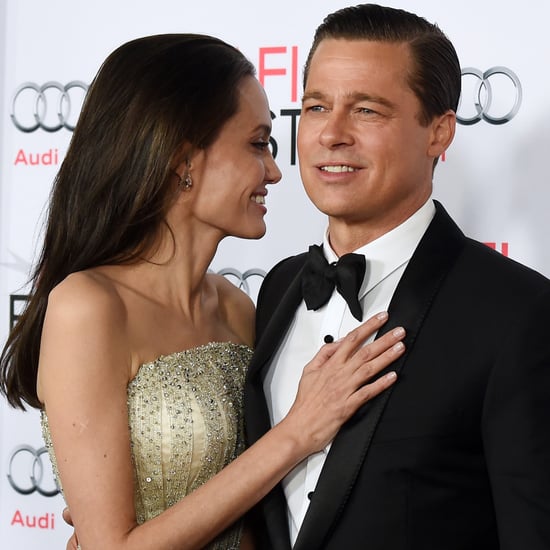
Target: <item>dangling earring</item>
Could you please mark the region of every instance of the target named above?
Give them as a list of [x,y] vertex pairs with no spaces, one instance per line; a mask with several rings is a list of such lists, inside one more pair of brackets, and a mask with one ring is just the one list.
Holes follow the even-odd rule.
[[184,178],[180,178],[179,186],[183,188],[184,192],[185,191],[189,190],[193,185],[193,183],[191,175],[189,170],[187,170]]
[[191,165],[188,160],[186,163],[186,168],[185,175],[183,176],[176,172],[175,173],[178,178],[178,187],[186,191],[190,189],[193,185],[193,181],[190,173]]

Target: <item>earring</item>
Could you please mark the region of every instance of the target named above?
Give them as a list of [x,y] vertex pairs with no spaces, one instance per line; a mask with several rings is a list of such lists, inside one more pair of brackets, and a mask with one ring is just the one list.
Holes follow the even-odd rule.
[[184,178],[179,177],[181,178],[180,179],[179,185],[186,191],[190,189],[193,185],[193,183],[191,175],[189,170],[187,170]]
[[193,186],[193,182],[190,171],[191,171],[191,163],[189,159],[187,159],[186,162],[186,170],[184,178],[180,178],[180,185],[184,190],[185,191],[189,190]]
[[190,173],[190,169],[188,165],[184,176],[181,176],[178,172],[174,171],[174,173],[178,179],[178,183],[177,184],[179,188],[184,190],[185,191],[189,190],[193,185],[193,181]]

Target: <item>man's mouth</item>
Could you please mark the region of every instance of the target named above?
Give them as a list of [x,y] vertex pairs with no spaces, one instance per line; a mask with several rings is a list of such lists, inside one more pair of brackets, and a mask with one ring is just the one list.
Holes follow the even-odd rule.
[[324,166],[320,166],[320,170],[331,173],[338,173],[353,172],[358,171],[356,170],[358,169],[348,165],[328,165]]

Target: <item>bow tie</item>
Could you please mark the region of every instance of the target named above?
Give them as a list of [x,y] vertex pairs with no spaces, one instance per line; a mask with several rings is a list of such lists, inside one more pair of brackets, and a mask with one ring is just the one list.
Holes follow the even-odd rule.
[[314,245],[309,247],[309,251],[302,275],[302,294],[308,310],[315,310],[327,303],[335,287],[347,303],[353,316],[361,322],[363,314],[361,306],[359,302],[358,295],[365,274],[366,262],[364,256],[352,253],[343,255],[338,261],[329,264],[324,255],[320,246]]

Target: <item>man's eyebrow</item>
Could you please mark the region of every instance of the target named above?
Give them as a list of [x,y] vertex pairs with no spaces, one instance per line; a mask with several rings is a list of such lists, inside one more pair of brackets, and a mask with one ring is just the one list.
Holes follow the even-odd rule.
[[309,99],[324,99],[324,95],[320,92],[316,91],[312,91],[308,92],[304,92],[303,96],[302,97],[302,102]]
[[392,109],[395,108],[395,104],[388,99],[382,96],[365,93],[361,93],[357,92],[357,93],[350,94],[350,98],[357,102],[365,101],[372,102],[379,104]]
[[[377,103],[389,108],[393,109],[396,105],[386,98],[378,95],[375,95],[362,92],[351,92],[345,96],[353,103],[355,103],[364,101]],[[315,100],[326,101],[328,100],[327,95],[319,91],[312,90],[314,91],[304,93],[302,97],[302,103],[309,100]]]

